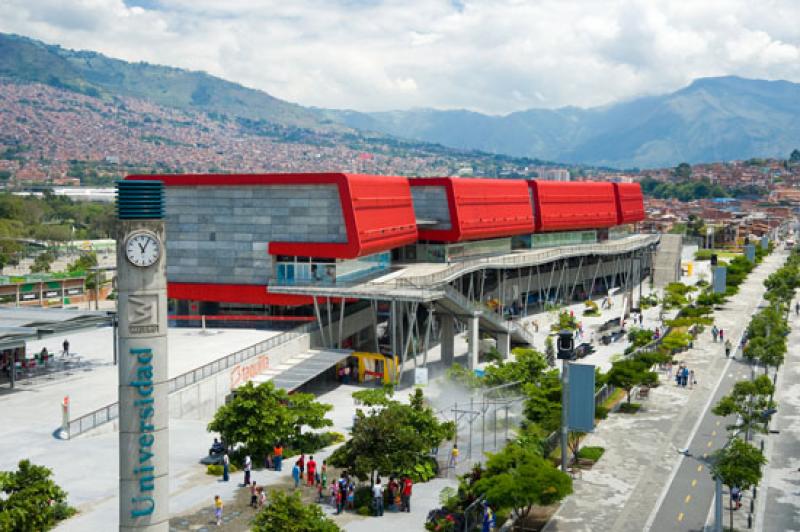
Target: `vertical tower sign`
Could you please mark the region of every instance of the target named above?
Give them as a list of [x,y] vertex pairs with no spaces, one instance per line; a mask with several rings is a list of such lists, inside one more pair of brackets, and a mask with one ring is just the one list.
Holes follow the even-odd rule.
[[165,531],[169,529],[168,425],[167,312],[163,182],[157,181],[122,181],[117,184],[117,268],[119,339],[119,456],[120,500],[119,531]]

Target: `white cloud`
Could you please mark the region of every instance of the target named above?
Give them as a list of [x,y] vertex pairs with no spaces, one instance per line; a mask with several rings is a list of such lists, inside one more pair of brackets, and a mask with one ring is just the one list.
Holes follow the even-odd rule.
[[675,90],[697,77],[726,74],[800,81],[800,3],[795,0],[606,0],[540,0],[532,3],[513,0],[260,0],[130,0],[127,5],[121,0],[4,0],[0,5],[0,31],[18,33],[72,48],[95,50],[114,57],[201,70],[266,91],[275,96],[306,105],[371,110],[417,107],[465,108],[497,114],[537,106],[598,105],[643,94]]

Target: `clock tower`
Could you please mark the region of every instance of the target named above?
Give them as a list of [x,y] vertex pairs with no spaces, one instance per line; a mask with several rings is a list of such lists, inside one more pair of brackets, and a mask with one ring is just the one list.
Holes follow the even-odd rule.
[[169,474],[167,312],[166,270],[163,183],[159,181],[142,181],[126,180],[117,183],[117,269],[119,340],[119,530],[165,532],[169,530]]

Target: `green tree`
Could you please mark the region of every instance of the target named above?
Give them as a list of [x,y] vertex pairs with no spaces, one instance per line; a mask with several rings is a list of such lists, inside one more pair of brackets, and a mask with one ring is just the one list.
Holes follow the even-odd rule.
[[728,430],[735,432],[741,430],[749,431],[754,429],[765,434],[767,429],[762,414],[767,409],[774,408],[775,404],[771,399],[774,389],[774,385],[768,376],[762,375],[753,380],[744,380],[735,383],[733,388],[729,394],[721,398],[712,410],[715,415],[725,417],[736,415],[741,419],[741,423],[728,426]]
[[676,166],[674,170],[674,175],[679,178],[683,179],[687,179],[691,177],[692,173],[692,167],[687,163],[683,162]]
[[556,359],[556,354],[554,344],[552,337],[547,336],[545,340],[545,356],[547,363],[550,368],[555,367]]
[[649,366],[645,362],[635,359],[623,359],[613,363],[611,368],[607,374],[607,382],[612,385],[626,391],[628,405],[631,401],[631,392],[634,387],[642,385],[655,385],[658,381],[658,377],[656,373],[649,370]]
[[[746,490],[759,483],[762,475],[761,468],[767,461],[761,452],[755,447],[735,437],[727,447],[719,451],[715,455],[711,470],[712,476],[720,478],[721,482],[730,488],[735,486],[742,490]],[[730,500],[730,530],[733,531],[733,501]]]
[[326,517],[318,504],[304,504],[299,492],[288,493],[278,490],[274,490],[270,492],[267,505],[257,513],[253,521],[251,529],[255,532],[272,532],[276,531],[289,532],[337,532],[341,530],[333,521]]
[[439,446],[442,441],[453,437],[455,429],[453,422],[440,422],[431,408],[425,405],[421,390],[417,389],[411,396],[411,404],[407,405],[394,401],[388,401],[385,405],[372,408],[367,415],[359,410],[352,432],[352,437],[331,455],[329,462],[333,466],[346,468],[361,479],[373,482],[375,474],[384,474],[413,469],[429,460],[428,456],[431,450]]
[[67,518],[74,514],[75,510],[67,505],[67,493],[51,479],[52,471],[45,467],[32,464],[27,459],[19,462],[17,471],[0,471],[0,490],[4,495],[0,500],[0,531],[37,532],[53,528],[57,522]]
[[516,382],[526,383],[536,381],[542,373],[548,366],[546,359],[538,352],[533,349],[515,348],[512,353],[514,355],[510,361],[487,365],[485,371],[485,384],[488,386],[494,386]]
[[49,251],[45,251],[36,256],[30,270],[33,273],[38,273],[49,272],[52,264],[55,259],[54,255]]
[[558,470],[534,449],[511,442],[500,453],[490,454],[486,466],[486,470],[474,485],[475,492],[485,496],[488,502],[504,508],[511,508],[517,516],[526,517],[534,505],[551,505],[561,500],[572,492],[572,481],[568,475]]
[[800,163],[800,150],[796,149],[794,149],[791,153],[789,159],[790,163]]
[[231,401],[219,408],[207,430],[220,433],[227,445],[243,444],[248,451],[255,456],[263,456],[278,440],[290,447],[301,442],[303,426],[317,429],[332,425],[332,421],[325,417],[326,413],[332,409],[332,405],[317,402],[313,394],[303,393],[288,394],[285,390],[276,388],[272,382],[268,381],[257,386],[250,382],[236,389],[235,396]]

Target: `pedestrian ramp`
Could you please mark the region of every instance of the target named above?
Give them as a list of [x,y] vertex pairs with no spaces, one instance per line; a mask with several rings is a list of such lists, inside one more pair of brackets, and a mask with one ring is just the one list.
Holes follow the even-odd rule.
[[293,391],[345,360],[352,354],[354,350],[344,349],[313,349],[293,356],[275,367],[268,368],[251,379],[255,386],[270,380],[278,388],[283,389],[289,392]]

